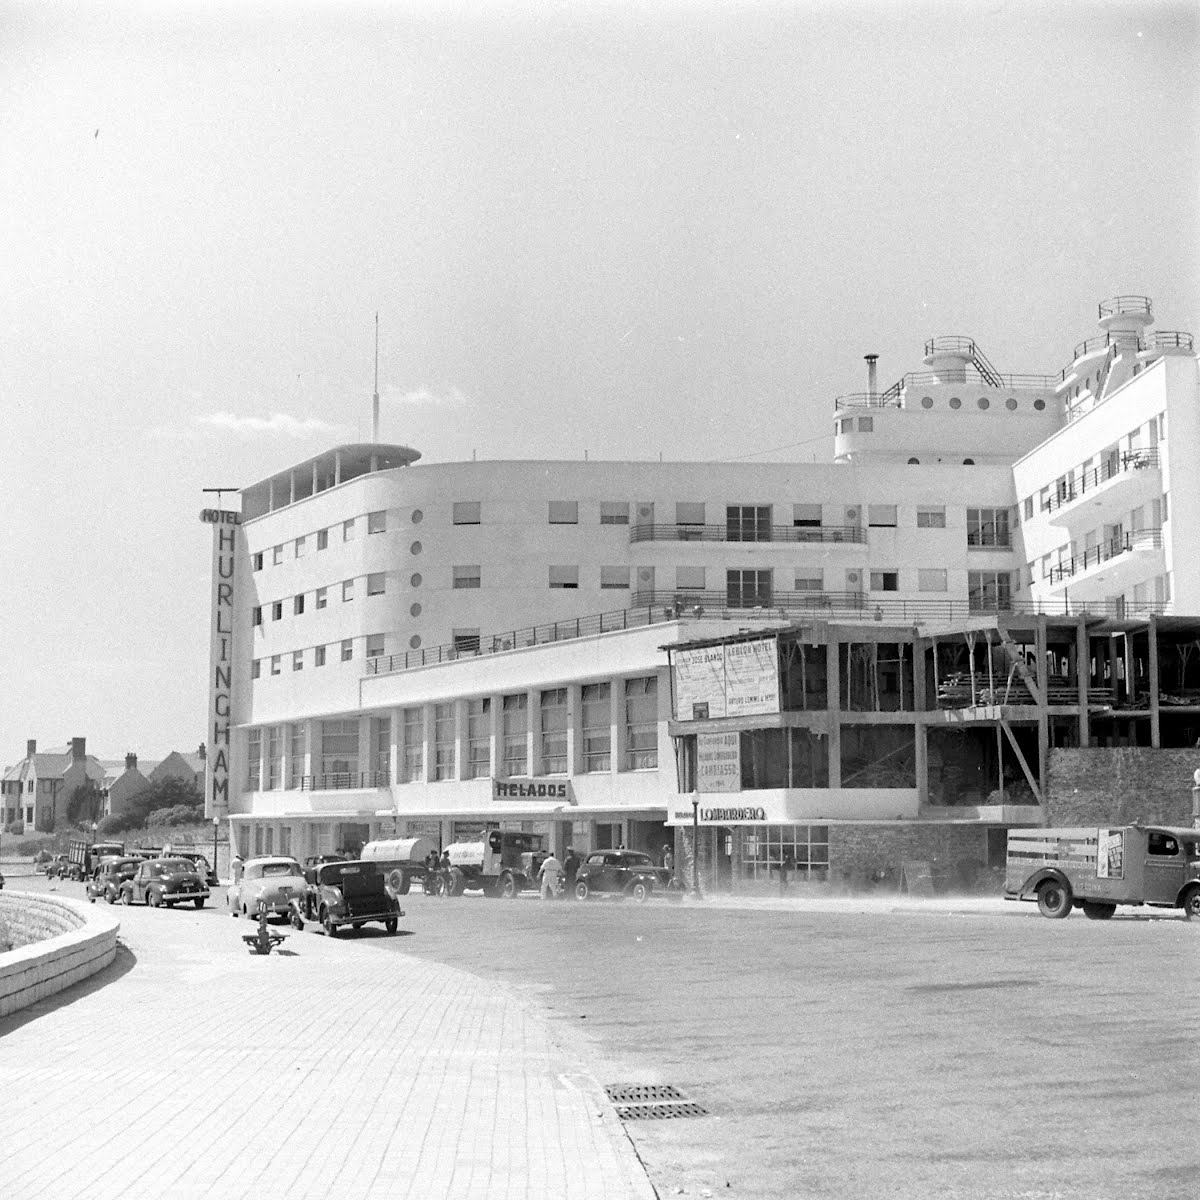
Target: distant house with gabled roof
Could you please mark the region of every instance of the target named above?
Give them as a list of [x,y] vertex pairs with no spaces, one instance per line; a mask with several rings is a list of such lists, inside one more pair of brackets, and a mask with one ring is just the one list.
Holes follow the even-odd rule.
[[88,780],[103,792],[108,772],[99,758],[86,754],[86,738],[76,736],[63,751],[38,752],[36,740],[28,739],[26,757],[5,770],[0,786],[0,803],[5,825],[20,822],[28,829],[49,830],[66,821],[68,802],[75,789]]

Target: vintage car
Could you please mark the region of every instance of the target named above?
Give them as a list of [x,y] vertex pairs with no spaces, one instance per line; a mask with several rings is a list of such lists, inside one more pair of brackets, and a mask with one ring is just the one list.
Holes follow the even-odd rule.
[[143,861],[140,857],[124,856],[103,856],[86,884],[86,893],[89,901],[93,903],[98,899],[103,899],[113,905],[119,898],[122,885],[136,874]]
[[173,856],[189,859],[194,865],[198,873],[210,888],[219,886],[220,880],[214,868],[209,863],[205,855],[199,851],[180,850],[171,852]]
[[202,908],[209,895],[209,889],[197,873],[191,861],[184,858],[160,858],[141,861],[135,874],[121,885],[120,896],[122,904],[145,903],[151,906],[171,906],[192,900],[196,908]]
[[71,866],[68,856],[64,854],[56,854],[44,865],[44,871],[47,878],[66,878]]
[[307,914],[319,921],[328,937],[336,937],[342,926],[349,925],[358,930],[366,921],[382,922],[389,936],[397,932],[399,918],[404,915],[397,899],[387,887],[386,878],[375,863],[364,861],[328,862],[314,868],[313,881],[308,887]]
[[627,850],[605,850],[590,853],[577,874],[575,886],[575,897],[583,901],[593,894],[603,893],[630,896],[637,902],[643,902],[656,892],[666,894],[671,874],[666,868],[656,866],[649,854]]
[[231,882],[226,894],[227,903],[233,916],[255,917],[264,906],[269,915],[288,916],[293,900],[303,908],[307,896],[308,886],[303,870],[294,858],[280,856],[255,858],[245,861],[240,877]]

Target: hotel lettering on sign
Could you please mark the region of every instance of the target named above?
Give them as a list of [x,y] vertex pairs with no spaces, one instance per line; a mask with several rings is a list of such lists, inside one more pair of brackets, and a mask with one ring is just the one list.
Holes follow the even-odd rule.
[[206,781],[206,817],[223,817],[229,813],[230,739],[233,662],[232,643],[234,608],[234,583],[240,513],[207,508],[201,514],[202,522],[213,525],[213,551],[211,589],[210,692],[208,707],[208,745]]

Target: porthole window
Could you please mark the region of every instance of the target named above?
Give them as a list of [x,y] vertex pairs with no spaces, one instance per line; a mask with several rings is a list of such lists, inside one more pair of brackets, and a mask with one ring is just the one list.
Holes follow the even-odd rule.
[[410,615],[415,618],[420,616],[422,611],[422,605],[419,603],[413,603],[410,607]]
[[410,637],[409,642],[410,647],[414,649],[420,648],[422,639],[420,635],[415,634]]
[[932,409],[934,402],[932,397],[926,396],[921,399],[921,406],[925,409]]
[[1044,410],[1046,406],[1045,400],[1038,398],[1034,400],[1033,405],[1034,409],[1039,412]]
[[421,586],[423,579],[421,573],[413,573],[410,579],[411,586],[415,588]]
[[1019,405],[1015,398],[1010,398],[1005,401],[1006,407],[1009,411],[1015,411]]
[[963,465],[974,465],[974,458],[964,458]]
[[990,406],[990,400],[986,397],[980,397],[977,402],[977,407],[981,410],[987,410]]
[[954,410],[961,408],[962,400],[958,397],[952,397],[949,401],[949,407]]
[[417,509],[412,512],[412,524],[420,524],[423,519],[423,510]]
[[414,555],[419,555],[422,551],[423,547],[421,542],[419,540],[413,542],[410,547],[410,552]]
[[919,459],[915,457],[910,457],[907,461],[908,465],[919,465]]

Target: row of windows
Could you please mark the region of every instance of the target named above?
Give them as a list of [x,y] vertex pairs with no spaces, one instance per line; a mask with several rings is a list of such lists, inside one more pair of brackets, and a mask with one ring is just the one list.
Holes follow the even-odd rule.
[[[316,531],[313,535],[302,535],[292,540],[290,544],[293,558],[298,559],[305,556],[311,544],[318,552],[328,549],[331,529],[327,527]],[[272,565],[281,565],[284,561],[285,550],[290,543],[281,543],[272,547],[270,551],[259,551],[252,554],[252,570],[257,571],[262,570],[268,558]],[[365,515],[365,527],[368,535],[387,532],[387,510],[378,510]],[[339,526],[332,527],[336,534],[339,529],[342,542],[354,541],[357,536],[360,525],[358,518],[350,518],[341,522]]]
[[[307,593],[299,593],[285,600],[274,601],[265,606],[254,606],[252,610],[252,624],[257,627],[264,624],[265,615],[269,612],[271,621],[279,621],[284,617],[285,606],[289,608],[292,616],[303,615],[308,607]],[[365,588],[367,597],[386,594],[386,572],[368,574],[365,578]],[[341,602],[352,602],[355,596],[357,580],[352,578],[333,586],[336,595],[340,589]],[[320,587],[313,594],[313,609],[318,610],[328,607],[329,587]]]
[[[334,661],[349,662],[354,659],[354,639],[348,638],[339,641],[254,659],[251,664],[251,677],[256,680],[262,677],[264,670],[273,676],[281,675],[286,667],[294,673],[305,669],[306,661],[310,661],[313,668],[320,668]],[[385,652],[385,634],[372,634],[365,637],[365,655],[367,659],[382,657]]]
[[[569,774],[569,731],[574,730],[579,744],[577,770],[582,774],[642,770],[658,768],[658,695],[655,675],[583,685],[574,704],[568,687],[467,700],[461,707],[452,702],[403,709],[396,731],[398,783],[498,777]],[[356,776],[367,770],[384,782],[388,776],[392,730],[390,717],[372,717],[368,732],[367,761],[363,762],[358,719],[323,720],[315,725],[316,743],[312,748],[311,775],[328,777]],[[247,786],[254,790],[280,788],[286,786],[298,789],[306,773],[306,728],[302,723],[248,730]],[[497,737],[492,737],[493,703],[498,705]],[[614,722],[613,699],[620,705]]]

